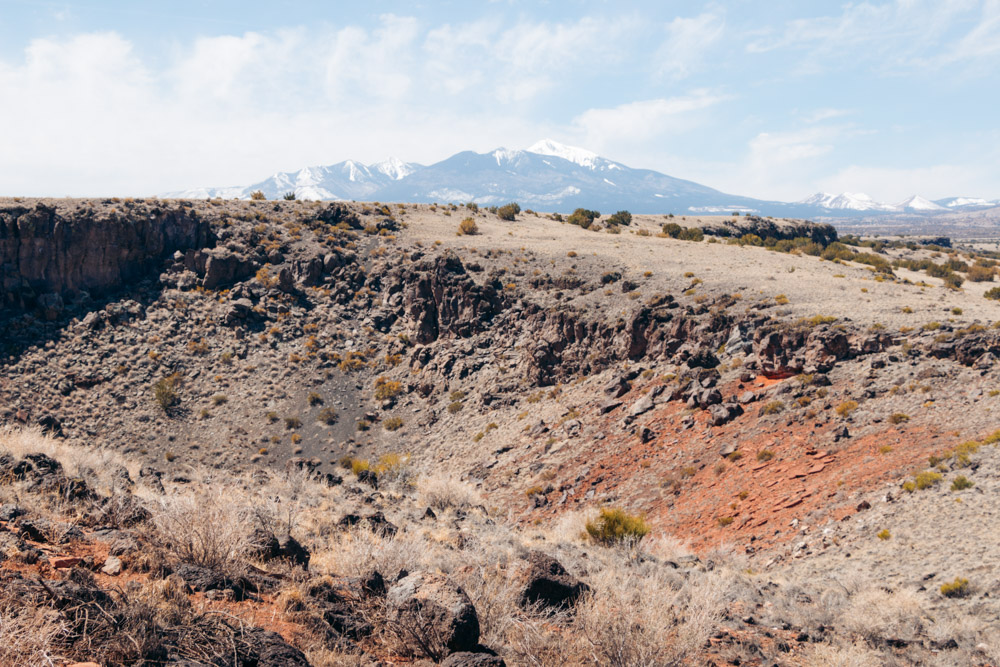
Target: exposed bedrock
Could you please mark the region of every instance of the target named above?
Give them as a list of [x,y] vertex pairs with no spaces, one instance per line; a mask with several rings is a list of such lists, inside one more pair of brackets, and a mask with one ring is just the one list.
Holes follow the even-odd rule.
[[0,285],[3,305],[21,307],[41,305],[43,312],[57,312],[63,296],[83,290],[96,293],[115,290],[154,271],[164,257],[175,251],[212,245],[214,240],[209,224],[191,209],[137,205],[124,212],[115,209],[98,213],[87,207],[65,212],[38,202],[35,206],[8,206],[0,209]]

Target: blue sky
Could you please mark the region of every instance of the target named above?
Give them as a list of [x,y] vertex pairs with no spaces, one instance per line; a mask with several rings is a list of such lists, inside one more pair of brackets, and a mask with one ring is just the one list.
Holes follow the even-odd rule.
[[863,191],[880,200],[897,201],[909,195],[1000,197],[1000,0],[897,0],[893,2],[597,2],[231,2],[36,2],[0,0],[0,193],[34,195],[149,194],[192,187],[243,184],[283,171],[350,158],[370,163],[389,155],[429,164],[464,149],[523,148],[544,137],[587,148],[634,167],[646,167],[738,194],[795,201],[817,191]]

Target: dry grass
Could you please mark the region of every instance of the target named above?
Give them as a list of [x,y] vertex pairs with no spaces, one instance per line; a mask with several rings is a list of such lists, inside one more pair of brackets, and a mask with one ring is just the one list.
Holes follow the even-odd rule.
[[443,475],[433,475],[431,476],[421,476],[417,485],[420,500],[435,510],[463,509],[482,504],[482,498],[472,485]]
[[623,572],[617,568],[603,572],[592,580],[593,592],[578,606],[576,622],[582,637],[595,663],[620,667],[638,667],[648,665],[680,665],[697,652],[713,633],[723,614],[725,597],[724,582],[720,576],[708,574],[680,583],[662,570],[647,573]]
[[233,574],[242,571],[252,545],[251,540],[254,525],[251,507],[247,499],[234,494],[234,489],[215,485],[210,485],[182,495],[178,494],[159,498],[154,513],[154,521],[160,539],[174,555],[183,561]]

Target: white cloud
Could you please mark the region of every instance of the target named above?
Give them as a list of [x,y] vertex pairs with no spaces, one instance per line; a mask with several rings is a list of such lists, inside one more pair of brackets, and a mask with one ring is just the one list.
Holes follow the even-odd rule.
[[845,116],[854,113],[850,110],[833,108],[817,109],[803,116],[803,120],[807,123],[813,124],[832,119]]
[[838,130],[830,128],[816,128],[789,132],[762,132],[752,139],[749,145],[749,160],[752,167],[767,168],[817,157],[828,153],[834,149],[833,142]]
[[[746,52],[759,54],[779,50],[791,50],[801,52],[796,66],[800,73],[813,73],[833,68],[841,69],[848,63],[868,62],[880,71],[910,71],[924,69],[940,60],[940,56],[958,23],[981,4],[980,0],[894,0],[881,3],[862,2],[845,4],[840,15],[814,17],[789,20],[779,31],[767,30],[746,44]],[[987,7],[997,0],[986,0]],[[990,32],[994,29],[986,26],[985,31]]]
[[676,18],[667,25],[665,41],[654,57],[658,73],[679,79],[689,75],[700,66],[705,55],[719,42],[725,31],[725,16],[720,13],[705,13],[693,18]]
[[946,62],[951,62],[969,59],[987,58],[1000,55],[1000,0],[987,0],[984,4],[980,19],[975,26],[955,44],[951,50],[941,58]]
[[686,96],[656,99],[627,103],[611,108],[595,108],[587,110],[573,119],[572,124],[581,140],[587,146],[599,151],[624,143],[645,142],[658,137],[681,132],[703,122],[703,118],[692,113],[703,110],[731,99],[728,95],[718,94],[705,90],[697,90]]

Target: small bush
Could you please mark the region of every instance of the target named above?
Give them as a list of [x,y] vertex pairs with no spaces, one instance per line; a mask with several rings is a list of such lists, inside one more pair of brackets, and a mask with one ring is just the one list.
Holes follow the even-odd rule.
[[644,517],[639,515],[631,515],[620,509],[602,509],[598,518],[587,522],[585,527],[588,534],[595,542],[609,546],[628,544],[635,544],[644,538],[650,531],[650,527]]
[[891,539],[891,534],[888,529],[884,529],[877,533],[877,537],[881,540],[885,541]]
[[477,225],[473,218],[467,217],[460,222],[458,230],[458,235],[475,235],[479,233],[479,230]]
[[214,406],[219,406],[224,404],[228,402],[228,397],[223,394],[217,394],[212,397],[211,401]]
[[756,459],[761,462],[769,461],[773,459],[774,455],[773,451],[766,449],[757,452]]
[[397,416],[387,418],[383,422],[383,428],[388,431],[393,432],[399,430],[403,425],[403,420]]
[[632,216],[630,212],[626,210],[622,210],[615,213],[608,217],[607,222],[609,226],[621,225],[626,226],[630,225],[632,220]]
[[176,373],[169,376],[162,378],[155,383],[153,389],[155,400],[165,412],[166,411],[180,401],[176,390],[179,381],[179,377]]
[[254,201],[261,201],[266,200],[266,196],[264,194],[261,190],[256,190],[250,194],[250,199]]
[[454,401],[450,403],[447,409],[450,414],[455,414],[461,411],[464,405],[461,401]]
[[968,489],[973,487],[975,484],[963,475],[960,475],[953,480],[951,486],[951,491],[959,491]]
[[894,413],[890,416],[889,420],[891,424],[896,425],[903,423],[908,422],[910,418],[907,414],[903,413]]
[[969,583],[968,579],[957,577],[953,582],[942,584],[940,588],[941,595],[951,598],[957,598],[966,596],[969,591]]
[[720,527],[725,527],[731,525],[734,521],[734,517],[730,516],[726,516],[717,518],[717,522]]
[[375,387],[375,392],[374,396],[377,401],[385,401],[396,397],[403,391],[400,381],[392,381],[382,375],[376,380]]
[[291,430],[297,429],[301,427],[302,423],[300,418],[296,416],[291,416],[284,419],[284,424],[286,429]]
[[308,395],[307,400],[310,406],[314,406],[319,405],[324,403],[324,399],[319,393],[315,392],[310,392]]
[[776,414],[782,411],[785,405],[779,400],[775,400],[768,403],[764,406],[763,411],[765,415],[769,415]]
[[498,208],[496,214],[502,220],[509,221],[513,221],[516,219],[516,215],[521,212],[520,206],[515,201]]
[[942,474],[932,471],[923,471],[914,476],[914,483],[917,490],[924,490],[933,486],[940,482],[942,478]]
[[294,191],[288,191],[290,192],[286,192],[283,196],[284,201],[295,201],[296,199],[296,195]]
[[581,208],[577,208],[566,220],[571,224],[579,226],[585,229],[589,229],[595,220],[599,218],[601,214],[597,211]]
[[324,424],[329,425],[335,424],[338,418],[336,411],[332,408],[328,408],[321,409],[317,415],[317,421]]
[[1000,300],[1000,287],[994,287],[984,293],[984,297],[988,299],[995,300]]
[[995,271],[993,268],[976,264],[968,269],[967,274],[968,280],[972,282],[989,282],[993,281]]
[[858,406],[857,402],[853,400],[849,400],[844,402],[837,406],[836,411],[837,414],[842,417],[846,417],[850,415]]

